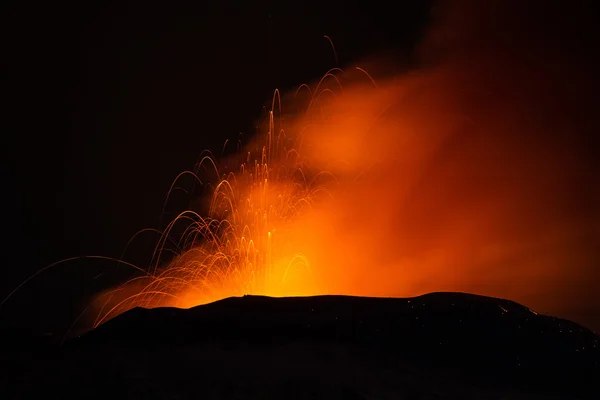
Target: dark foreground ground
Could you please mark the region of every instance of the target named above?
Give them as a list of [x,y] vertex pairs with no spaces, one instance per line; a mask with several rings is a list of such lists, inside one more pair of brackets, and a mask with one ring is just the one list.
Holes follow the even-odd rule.
[[0,398],[51,398],[285,399],[519,399],[600,398],[600,338],[590,331],[569,321],[541,315],[511,301],[457,293],[434,293],[410,299],[390,299],[331,296],[280,299],[250,296],[228,299],[191,309],[135,309],[60,347],[39,340],[35,343],[5,332],[1,347]]

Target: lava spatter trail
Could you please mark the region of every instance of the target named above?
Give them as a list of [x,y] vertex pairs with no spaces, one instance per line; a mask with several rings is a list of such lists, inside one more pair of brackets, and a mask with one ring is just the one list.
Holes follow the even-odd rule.
[[[194,184],[209,187],[212,192],[207,215],[201,215],[197,210],[185,210],[171,220],[163,232],[154,251],[152,264],[145,274],[132,278],[116,289],[103,295],[95,301],[103,303],[93,325],[97,325],[129,309],[136,307],[176,306],[185,308],[231,296],[250,294],[278,296],[301,294],[306,295],[319,293],[318,284],[313,274],[310,258],[293,243],[301,226],[298,222],[318,210],[319,206],[331,201],[334,196],[330,188],[336,184],[335,175],[329,171],[312,167],[308,158],[303,156],[303,127],[299,129],[297,123],[288,131],[285,126],[280,93],[276,89],[264,123],[266,131],[259,135],[257,144],[245,146],[239,141],[236,154],[223,162],[208,152],[203,153],[194,170],[182,172],[174,181],[167,195],[166,206],[171,194],[183,178],[191,177]],[[337,67],[325,74],[314,89],[305,84],[298,88],[294,97],[296,102],[303,89],[310,94],[302,118],[311,119],[310,123],[321,123],[326,117],[323,113],[322,102],[335,101],[336,91],[343,90],[339,76],[345,72]],[[238,170],[222,172],[219,165],[239,165]],[[365,70],[359,70],[370,79]]]

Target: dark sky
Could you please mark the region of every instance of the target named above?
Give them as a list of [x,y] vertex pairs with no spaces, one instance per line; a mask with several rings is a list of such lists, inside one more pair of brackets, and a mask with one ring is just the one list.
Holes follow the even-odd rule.
[[[0,300],[35,271],[57,260],[80,255],[104,255],[117,258],[130,237],[144,227],[160,228],[160,215],[165,195],[176,174],[192,167],[203,149],[219,150],[226,139],[235,139],[240,132],[251,136],[254,122],[276,87],[285,91],[320,77],[336,63],[330,44],[322,35],[332,37],[341,67],[354,66],[358,61],[383,55],[394,58],[401,65],[409,65],[429,22],[430,0],[349,2],[338,1],[276,2],[240,6],[230,2],[164,2],[160,6],[142,2],[99,3],[93,6],[79,2],[57,4],[21,4],[2,10],[2,93],[5,100],[2,116],[3,148],[3,261],[0,270]],[[40,329],[64,329],[86,302],[87,296],[107,287],[105,281],[93,278],[107,266],[100,262],[65,264],[33,280],[0,309],[0,320],[16,317]],[[530,29],[515,34],[505,25],[471,28],[478,18],[464,18],[468,38],[443,34],[442,42],[476,43],[476,30],[498,30],[502,44],[532,37],[544,41],[535,24],[521,23]],[[591,25],[574,22],[555,28],[554,37],[548,39],[548,47],[563,46],[590,55],[594,46],[577,48],[579,25],[588,27],[583,34],[589,40]],[[459,12],[469,14],[478,1],[456,0]],[[537,19],[544,21],[544,6],[534,9]],[[138,242],[138,249],[152,245],[149,237]],[[577,62],[567,53],[563,54],[564,65]],[[555,6],[554,16],[568,11]],[[594,70],[587,61],[584,70]]]
[[[205,6],[206,2],[164,3],[159,6],[124,1],[115,6],[101,2],[95,6],[70,4],[22,4],[3,11],[3,67],[6,80],[2,90],[9,106],[4,108],[3,127],[6,156],[3,171],[4,232],[4,259],[1,271],[0,298],[38,269],[63,258],[91,254],[118,257],[130,236],[143,227],[158,227],[164,197],[175,175],[192,167],[203,148],[218,150],[226,139],[235,139],[239,132],[253,133],[253,124],[275,88],[287,90],[318,78],[336,64],[331,48],[323,35],[333,38],[341,65],[378,53],[392,53],[402,58],[408,55],[422,33],[428,13],[426,2],[408,1],[377,7],[377,13],[372,12],[373,2],[349,6],[341,2],[294,2],[293,7],[280,4]],[[24,305],[34,313],[37,303],[56,302],[62,310],[53,310],[72,319],[68,305],[90,290],[90,265],[69,265],[43,275],[5,305],[14,310]]]

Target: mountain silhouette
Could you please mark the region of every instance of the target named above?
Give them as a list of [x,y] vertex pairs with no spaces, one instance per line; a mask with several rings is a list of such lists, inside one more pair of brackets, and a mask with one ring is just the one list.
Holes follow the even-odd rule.
[[58,347],[48,346],[45,351],[12,350],[4,353],[11,368],[7,385],[14,389],[17,381],[21,392],[40,384],[61,397],[99,397],[189,398],[449,398],[595,398],[600,392],[600,338],[593,332],[573,322],[540,314],[512,301],[462,293],[431,293],[413,298],[375,298],[344,296],[326,296],[275,298],[256,296],[230,298],[189,309],[164,308],[131,310]]

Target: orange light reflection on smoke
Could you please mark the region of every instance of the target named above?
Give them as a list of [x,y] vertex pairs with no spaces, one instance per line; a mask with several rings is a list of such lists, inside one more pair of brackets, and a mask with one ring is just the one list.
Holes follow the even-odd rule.
[[[513,299],[541,312],[564,316],[582,309],[595,288],[593,278],[598,264],[599,210],[593,199],[600,198],[584,138],[589,101],[574,102],[591,90],[562,59],[555,46],[543,47],[542,36],[502,43],[504,31],[480,22],[486,16],[495,22],[503,13],[492,7],[490,13],[465,21],[466,12],[450,12],[430,33],[423,47],[424,59],[436,61],[413,72],[372,81],[361,70],[332,71],[320,82],[296,93],[274,98],[269,117],[256,141],[222,164],[242,166],[224,179],[214,198],[210,219],[190,218],[192,234],[185,236],[183,256],[175,259],[167,269],[157,269],[147,286],[137,286],[132,297],[115,307],[113,313],[138,305],[166,305],[191,306],[224,297],[243,294],[288,295],[340,294],[375,296],[412,296],[432,291],[461,291]],[[306,112],[285,113],[290,109],[298,110],[308,97]],[[458,11],[470,3],[458,1]],[[518,21],[512,21],[511,29],[518,30]]]

